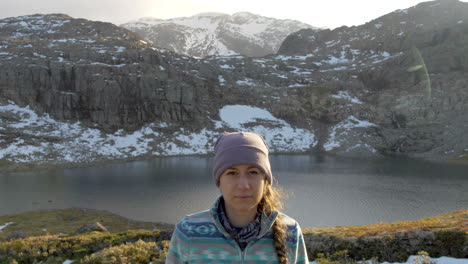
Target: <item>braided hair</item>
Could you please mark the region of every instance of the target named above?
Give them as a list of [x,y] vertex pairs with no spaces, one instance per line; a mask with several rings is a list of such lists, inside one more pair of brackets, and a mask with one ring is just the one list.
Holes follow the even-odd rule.
[[[280,216],[275,221],[272,227],[272,231],[274,240],[274,246],[280,264],[287,264],[288,260],[286,250],[286,226],[281,223]],[[272,211],[277,211],[283,207],[281,200],[283,193],[279,188],[274,187],[270,184],[266,182],[265,187],[264,194],[260,203],[261,207],[268,216]]]

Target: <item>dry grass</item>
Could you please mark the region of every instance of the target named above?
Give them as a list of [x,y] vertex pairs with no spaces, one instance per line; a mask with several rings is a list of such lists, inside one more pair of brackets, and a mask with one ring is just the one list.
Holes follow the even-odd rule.
[[431,217],[413,221],[406,221],[390,223],[382,223],[360,226],[345,226],[329,227],[307,228],[302,229],[304,233],[311,233],[332,235],[336,237],[360,237],[371,236],[386,235],[420,229],[436,231],[443,230],[461,230],[468,234],[468,210],[460,210]]

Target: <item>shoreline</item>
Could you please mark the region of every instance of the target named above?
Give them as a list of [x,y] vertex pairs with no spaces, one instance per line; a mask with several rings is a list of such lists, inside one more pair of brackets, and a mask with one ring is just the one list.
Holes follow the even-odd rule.
[[[150,161],[154,159],[173,158],[189,157],[206,158],[211,157],[212,153],[208,153],[204,154],[191,154],[171,155],[147,157],[143,156],[134,158],[110,159],[106,159],[84,162],[71,162],[49,163],[15,163],[10,161],[0,160],[0,168],[2,169],[2,173],[26,172],[39,170],[40,171],[55,170],[81,168],[88,168],[135,162],[142,161]],[[306,155],[319,157],[326,157],[348,159],[406,159],[425,162],[443,164],[453,164],[457,165],[468,166],[468,158],[447,159],[416,157],[400,155],[380,155],[365,157],[340,155],[328,153],[306,151],[304,152],[278,152],[270,153],[270,156],[285,155]]]
[[[5,235],[7,230],[14,232],[21,228],[21,221],[25,220],[30,228],[34,229],[34,223],[37,223],[43,227],[48,224],[57,228],[61,233],[72,229],[83,221],[87,222],[100,221],[107,223],[112,227],[109,231],[114,232],[128,230],[138,225],[144,229],[157,227],[160,230],[168,230],[173,229],[176,223],[169,223],[138,220],[122,216],[106,210],[71,207],[73,208],[55,209],[43,209],[30,211],[14,214],[0,215],[0,242]],[[384,229],[391,229],[392,226],[398,230],[411,230],[411,226],[417,226],[419,222],[430,221],[422,227],[430,230],[434,220],[438,220],[449,221],[442,225],[433,225],[437,228],[455,228],[464,231],[468,234],[468,209],[461,209],[433,216],[417,219],[392,222],[381,222],[370,224],[359,225],[306,227],[302,227],[304,234],[310,233],[328,235],[336,235],[344,237],[355,237],[362,236],[363,234],[375,236]],[[68,221],[62,226],[59,225],[62,220]],[[387,230],[381,233],[386,234],[391,231]],[[48,228],[47,232],[51,231]],[[50,222],[43,222],[47,220]],[[64,228],[67,230],[60,230]]]

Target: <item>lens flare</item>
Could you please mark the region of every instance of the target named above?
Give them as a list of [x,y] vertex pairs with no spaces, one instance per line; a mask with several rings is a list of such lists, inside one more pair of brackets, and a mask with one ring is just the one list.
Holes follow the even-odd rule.
[[431,87],[431,83],[427,68],[423,58],[418,48],[413,47],[412,49],[416,60],[416,65],[412,66],[408,68],[408,72],[412,72],[421,71],[422,81],[425,82],[425,87],[427,99],[431,99],[431,92],[432,94]]

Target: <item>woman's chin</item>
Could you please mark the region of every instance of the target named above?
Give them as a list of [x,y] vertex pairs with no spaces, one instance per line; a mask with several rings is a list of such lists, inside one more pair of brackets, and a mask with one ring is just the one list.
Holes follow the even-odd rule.
[[235,195],[234,200],[242,202],[243,201],[252,201],[253,199],[253,197],[251,196],[236,196]]
[[253,210],[256,210],[256,205],[253,201],[247,202],[249,201],[241,201],[236,203],[231,207],[237,211],[241,212],[245,211],[245,212]]

